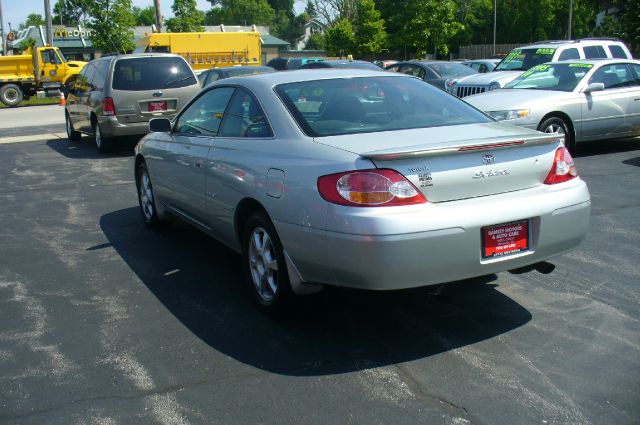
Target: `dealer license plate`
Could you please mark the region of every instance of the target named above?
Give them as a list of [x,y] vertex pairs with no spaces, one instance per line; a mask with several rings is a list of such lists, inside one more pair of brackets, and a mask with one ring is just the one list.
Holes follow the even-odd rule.
[[150,102],[149,105],[149,112],[166,111],[167,109],[167,102]]
[[512,222],[499,224],[485,227],[482,228],[483,248],[482,257],[485,259],[494,258],[512,255],[529,250],[529,220],[520,220]]

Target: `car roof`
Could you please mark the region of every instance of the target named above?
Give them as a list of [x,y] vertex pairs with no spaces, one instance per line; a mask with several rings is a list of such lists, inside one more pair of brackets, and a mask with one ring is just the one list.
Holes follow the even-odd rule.
[[[346,78],[377,77],[389,77],[394,78],[398,77],[403,78],[415,78],[406,74],[385,72],[382,68],[380,71],[372,70],[365,70],[349,68],[328,68],[323,69],[313,69],[295,70],[271,73],[257,74],[250,79],[239,77],[234,77],[223,80],[222,84],[230,84],[239,83],[243,85],[275,86],[275,85],[298,82]],[[214,82],[213,86],[217,85]]]
[[590,64],[596,66],[605,64],[626,63],[632,63],[640,65],[640,60],[629,59],[621,58],[594,58],[592,59],[581,59],[569,60],[549,62],[545,64],[556,64],[579,63]]
[[586,39],[570,40],[550,40],[535,42],[531,44],[517,47],[519,49],[542,48],[559,48],[557,47],[573,44],[602,45],[620,44],[620,45],[624,44],[621,40],[617,39],[609,38],[584,38]]

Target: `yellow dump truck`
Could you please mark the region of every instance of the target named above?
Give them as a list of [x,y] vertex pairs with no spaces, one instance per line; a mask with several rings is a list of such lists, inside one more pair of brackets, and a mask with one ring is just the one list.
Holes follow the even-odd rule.
[[255,31],[247,32],[203,32],[181,33],[152,33],[137,41],[135,53],[152,52],[172,53],[183,56],[195,71],[217,67],[225,67],[241,65],[260,65],[261,59],[261,46],[260,33]]
[[67,61],[63,54],[55,47],[40,47],[27,50],[28,54],[8,56],[0,56],[0,101],[8,106],[15,106],[23,100],[35,95],[37,91],[43,91],[49,96],[55,96],[63,86],[75,79],[86,63],[78,61]]

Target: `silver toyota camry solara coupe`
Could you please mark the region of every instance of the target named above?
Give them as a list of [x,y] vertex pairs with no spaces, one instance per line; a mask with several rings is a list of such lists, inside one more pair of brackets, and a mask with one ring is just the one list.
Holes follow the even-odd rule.
[[552,62],[539,65],[530,69],[508,84],[504,89],[467,97],[464,100],[499,120],[506,120],[510,123],[550,133],[557,132],[565,134],[565,145],[573,152],[577,142],[636,136],[640,135],[640,61],[620,59],[609,60],[587,60]]
[[161,118],[150,121],[150,132],[136,147],[135,172],[142,215],[147,225],[154,227],[169,215],[184,219],[243,255],[243,266],[260,304],[268,310],[276,311],[291,303],[294,295],[313,292],[326,285],[373,289],[399,289],[446,282],[529,266],[576,248],[587,233],[591,197],[559,135],[546,134],[497,122],[458,99],[415,78],[402,74],[352,70],[305,70],[226,79],[207,87],[187,105],[173,121]]

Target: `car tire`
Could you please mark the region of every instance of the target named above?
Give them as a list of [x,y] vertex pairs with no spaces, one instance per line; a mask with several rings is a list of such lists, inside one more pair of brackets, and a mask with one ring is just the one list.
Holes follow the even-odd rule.
[[245,275],[253,290],[256,300],[266,314],[278,316],[290,309],[295,296],[290,285],[283,249],[275,228],[270,219],[262,212],[257,212],[250,216],[244,227],[242,243],[243,253],[243,267]]
[[92,129],[96,146],[99,153],[104,154],[109,152],[111,147],[111,142],[110,138],[105,137],[102,132],[99,124],[95,118],[92,123]]
[[24,96],[22,90],[19,85],[13,84],[4,84],[0,89],[0,101],[7,106],[11,107],[16,106],[23,100]]
[[575,139],[570,127],[566,121],[562,118],[553,116],[555,117],[550,117],[541,122],[537,130],[546,133],[559,133],[565,135],[565,145],[572,155],[575,151]]
[[136,174],[137,178],[137,188],[139,205],[143,220],[146,226],[152,229],[157,229],[161,226],[162,221],[159,215],[152,183],[146,164],[143,162],[138,165],[138,169]]
[[68,112],[65,112],[65,116],[66,130],[69,142],[70,141],[79,141],[81,138],[81,133],[77,131],[75,131],[69,115]]

